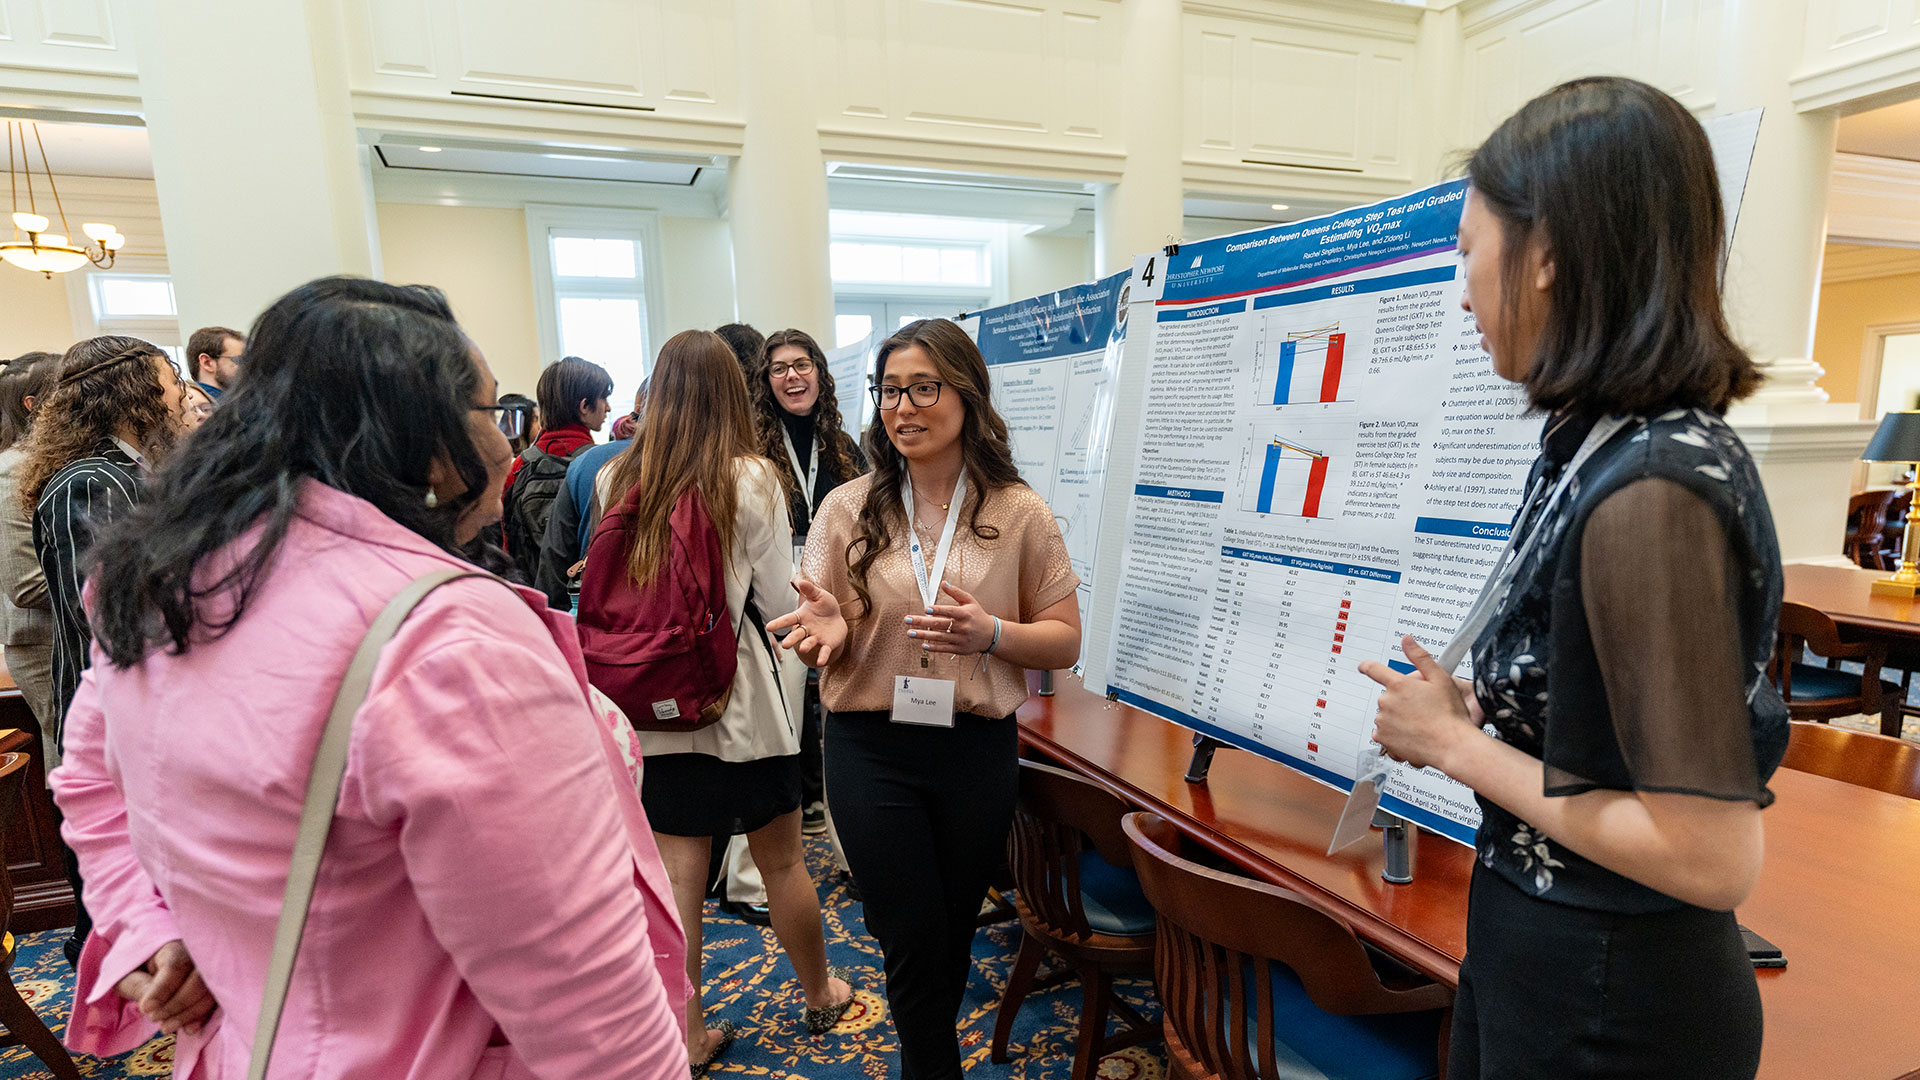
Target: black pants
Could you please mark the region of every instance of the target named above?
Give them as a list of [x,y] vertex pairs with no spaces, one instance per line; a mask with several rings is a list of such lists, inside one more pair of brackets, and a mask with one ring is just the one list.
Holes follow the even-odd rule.
[[1690,907],[1648,914],[1620,914],[1571,907],[1531,897],[1494,872],[1475,865],[1471,887],[1467,961],[1463,964],[1453,1023],[1448,1075],[1453,1080],[1519,1080],[1523,1078],[1686,1078],[1690,1080],[1752,1080],[1758,1069],[1763,1021],[1756,981],[1733,914]]
[[864,898],[866,923],[883,950],[887,998],[899,1038],[904,1080],[957,1080],[962,1075],[956,1023],[972,968],[971,951],[980,907],[992,874],[1004,856],[1018,783],[1017,732],[1014,719],[959,715],[952,729],[893,724],[885,712],[828,713],[826,778],[840,839],[852,874]]
[[803,810],[815,804],[824,802],[824,737],[822,709],[818,691],[818,669],[809,669],[804,693],[800,748],[801,784],[801,805]]

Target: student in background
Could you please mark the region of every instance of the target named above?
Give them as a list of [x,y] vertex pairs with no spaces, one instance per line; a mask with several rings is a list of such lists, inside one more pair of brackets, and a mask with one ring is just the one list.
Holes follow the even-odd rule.
[[[102,658],[74,702],[68,759],[52,780],[72,840],[98,887],[100,929],[81,966],[67,1042],[93,1054],[123,1053],[151,1036],[158,1016],[198,1075],[245,1074],[315,746],[337,690],[375,615],[409,583],[430,572],[469,569],[453,552],[497,516],[509,453],[488,368],[437,291],[348,278],[313,281],[275,302],[255,325],[248,391],[223,406],[158,477],[152,501],[102,540],[96,612]],[[381,1077],[613,1076],[684,1080],[688,1069],[679,1027],[684,959],[665,880],[622,754],[591,707],[570,622],[548,616],[537,593],[468,578],[426,596],[386,646],[351,731],[351,752],[275,1048],[276,1074]]]
[[751,325],[743,323],[730,323],[718,327],[715,331],[727,344],[735,356],[745,377],[750,378],[753,367],[764,349],[765,336]]
[[18,497],[18,473],[27,456],[22,443],[30,427],[33,412],[56,379],[60,357],[52,352],[30,352],[8,361],[0,375],[0,576],[5,578],[5,664],[41,728],[46,767],[58,765],[52,667],[53,624],[47,583],[33,550],[31,512]]
[[239,376],[241,360],[245,345],[245,338],[237,331],[220,326],[198,328],[189,338],[186,354],[194,379],[212,401],[217,403],[223,394],[234,386]]
[[1761,382],[1760,371],[1729,335],[1718,289],[1724,219],[1708,137],[1686,107],[1650,85],[1616,77],[1571,81],[1531,101],[1499,127],[1473,156],[1458,240],[1465,294],[1496,373],[1523,386],[1533,407],[1548,414],[1526,504],[1514,522],[1516,560],[1488,593],[1488,617],[1471,642],[1474,682],[1460,684],[1409,636],[1402,644],[1415,675],[1369,661],[1361,669],[1381,685],[1376,738],[1394,757],[1437,767],[1476,790],[1482,810],[1448,1070],[1450,1077],[1687,1077],[1691,1080],[1749,1080],[1761,1053],[1762,1001],[1732,909],[1749,894],[1762,868],[1762,811],[1787,742],[1788,712],[1766,674],[1782,599],[1782,570],[1768,505],[1753,460],[1722,414]]
[[147,480],[184,432],[184,391],[174,367],[159,347],[132,337],[102,336],[76,343],[63,357],[55,384],[39,404],[20,474],[19,502],[34,507],[33,538],[37,559],[46,577],[55,627],[53,666],[55,713],[63,713],[88,665],[91,630],[80,602],[90,567],[89,552],[98,533],[131,510],[142,497]]
[[613,381],[602,366],[576,357],[567,357],[543,369],[537,384],[540,432],[531,445],[512,462],[505,488],[504,546],[523,582],[532,583],[538,571],[539,552],[556,493],[563,486],[568,465],[576,455],[594,443],[593,435],[607,422]]
[[592,627],[613,623],[622,591],[648,585],[673,568],[674,535],[669,520],[682,495],[697,491],[724,552],[727,612],[737,636],[735,678],[721,719],[695,731],[640,731],[646,758],[642,793],[688,937],[688,974],[695,985],[687,1017],[688,1058],[699,1071],[730,1046],[736,1031],[731,1021],[707,1028],[699,989],[702,909],[712,837],[745,834],[766,883],[773,930],[801,982],[807,1029],[816,1035],[831,1029],[853,1000],[844,972],[828,969],[818,896],[803,857],[800,827],[798,738],[776,648],[756,623],[761,613],[787,610],[794,602],[790,537],[784,493],[770,463],[757,454],[744,379],[726,343],[708,331],[685,331],[666,342],[654,368],[639,437],[598,479],[601,505],[628,513],[628,551],[596,550],[621,558],[620,588],[602,595],[593,581],[581,596],[582,637],[592,643]]
[[195,430],[213,413],[214,401],[198,383],[184,380],[182,387],[184,395],[183,410],[183,431],[190,432]]
[[[959,1080],[962,1066],[955,1025],[971,969],[971,944],[990,876],[1004,856],[1019,776],[1015,709],[1028,698],[1025,670],[1067,668],[1078,658],[1081,634],[1074,573],[1052,511],[1018,476],[1004,423],[991,404],[988,370],[975,343],[954,322],[914,321],[886,340],[877,353],[875,396],[881,422],[868,429],[865,446],[873,470],[828,494],[814,518],[797,583],[802,606],[770,624],[810,666],[820,667],[827,740],[826,781],[841,842],[864,901],[867,924],[884,951],[888,999],[899,1035],[905,1076],[918,1080]],[[909,699],[944,689],[951,707],[922,706]]]
[[611,441],[585,448],[569,463],[563,485],[556,491],[540,549],[539,560],[533,584],[548,596],[549,603],[555,610],[572,611],[579,572],[600,509],[594,499],[595,482],[600,470],[624,452],[632,439],[648,388],[644,380],[635,395],[632,411],[615,420]]
[[[833,380],[821,348],[811,336],[796,328],[777,331],[768,338],[748,380],[761,454],[772,462],[788,494],[796,553],[804,545],[814,511],[831,490],[866,471],[866,460],[853,437],[845,431]],[[803,831],[812,836],[828,831],[823,774],[823,747],[817,672],[809,669],[804,705],[801,748],[802,768]]]
[[537,440],[542,430],[536,401],[523,394],[509,393],[500,395],[499,405],[520,410],[527,418],[524,424],[519,427],[521,434],[509,438],[510,446],[517,457]]
[[[130,511],[142,498],[153,469],[168,456],[184,429],[184,394],[175,369],[159,347],[132,337],[104,336],[77,342],[62,358],[55,383],[38,403],[19,476],[18,504],[31,508],[34,552],[46,581],[53,624],[52,688],[53,750],[64,756],[64,716],[90,660],[92,632],[81,601],[94,561],[91,550],[98,534]],[[66,958],[75,965],[92,925],[73,851],[63,850],[78,913],[75,929],[65,945]]]

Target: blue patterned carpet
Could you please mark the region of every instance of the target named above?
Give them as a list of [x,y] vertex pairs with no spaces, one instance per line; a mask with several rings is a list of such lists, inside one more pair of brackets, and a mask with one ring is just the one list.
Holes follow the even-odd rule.
[[[858,1001],[834,1032],[814,1040],[804,1036],[799,989],[770,932],[722,915],[709,903],[706,927],[706,996],[709,1024],[729,1018],[742,1028],[741,1038],[712,1072],[713,1076],[819,1080],[878,1080],[898,1073],[897,1041],[886,1011],[878,946],[865,932],[860,908],[834,880],[825,840],[809,839],[807,856],[821,887],[830,962],[854,968]],[[1076,982],[1029,996],[1012,1034],[1012,1062],[1002,1067],[987,1060],[997,1005],[1020,938],[1017,922],[987,927],[976,937],[974,974],[958,1025],[967,1072],[984,1080],[1068,1080],[1079,1014],[1080,988]],[[57,1034],[63,1029],[70,1007],[73,978],[59,949],[65,930],[21,936],[13,974],[15,983]],[[113,1060],[75,1056],[82,1075],[107,1078],[168,1075],[171,1068],[171,1038],[161,1038]],[[1163,1054],[1157,1044],[1109,1055],[1098,1070],[1103,1080],[1161,1080],[1165,1073]],[[0,1049],[0,1080],[51,1078],[51,1074],[23,1047]],[[1153,1020],[1159,1014],[1146,980],[1120,980],[1117,992]]]

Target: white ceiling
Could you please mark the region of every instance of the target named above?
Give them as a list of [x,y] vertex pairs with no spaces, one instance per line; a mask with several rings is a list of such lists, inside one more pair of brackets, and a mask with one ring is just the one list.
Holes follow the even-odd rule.
[[[147,133],[143,126],[41,122],[0,116],[0,124],[16,127],[13,151],[16,170],[21,166],[19,132],[24,129],[27,142],[27,157],[37,178],[41,173],[41,156],[39,144],[43,144],[55,178],[71,175],[152,179],[153,175]],[[38,145],[34,137],[36,126],[39,134]]]
[[1843,152],[1909,160],[1920,161],[1920,98],[1842,118],[1839,124],[1837,148]]

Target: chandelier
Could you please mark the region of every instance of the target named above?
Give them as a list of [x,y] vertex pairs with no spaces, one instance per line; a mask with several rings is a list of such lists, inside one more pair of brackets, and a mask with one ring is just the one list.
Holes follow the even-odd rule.
[[[83,223],[82,230],[92,244],[73,244],[69,238],[70,232],[36,122],[31,124],[11,120],[7,123],[10,188],[12,192],[12,223],[16,233],[11,241],[0,244],[0,259],[26,270],[43,273],[49,279],[56,273],[65,273],[90,263],[103,268],[112,267],[115,254],[127,239],[111,224],[96,222]],[[38,212],[27,142],[29,126],[42,163],[42,173],[59,217],[62,233],[48,232],[52,221]],[[27,197],[27,210],[21,210],[20,191],[24,179]],[[15,143],[17,132],[19,149],[18,166],[16,170]]]

